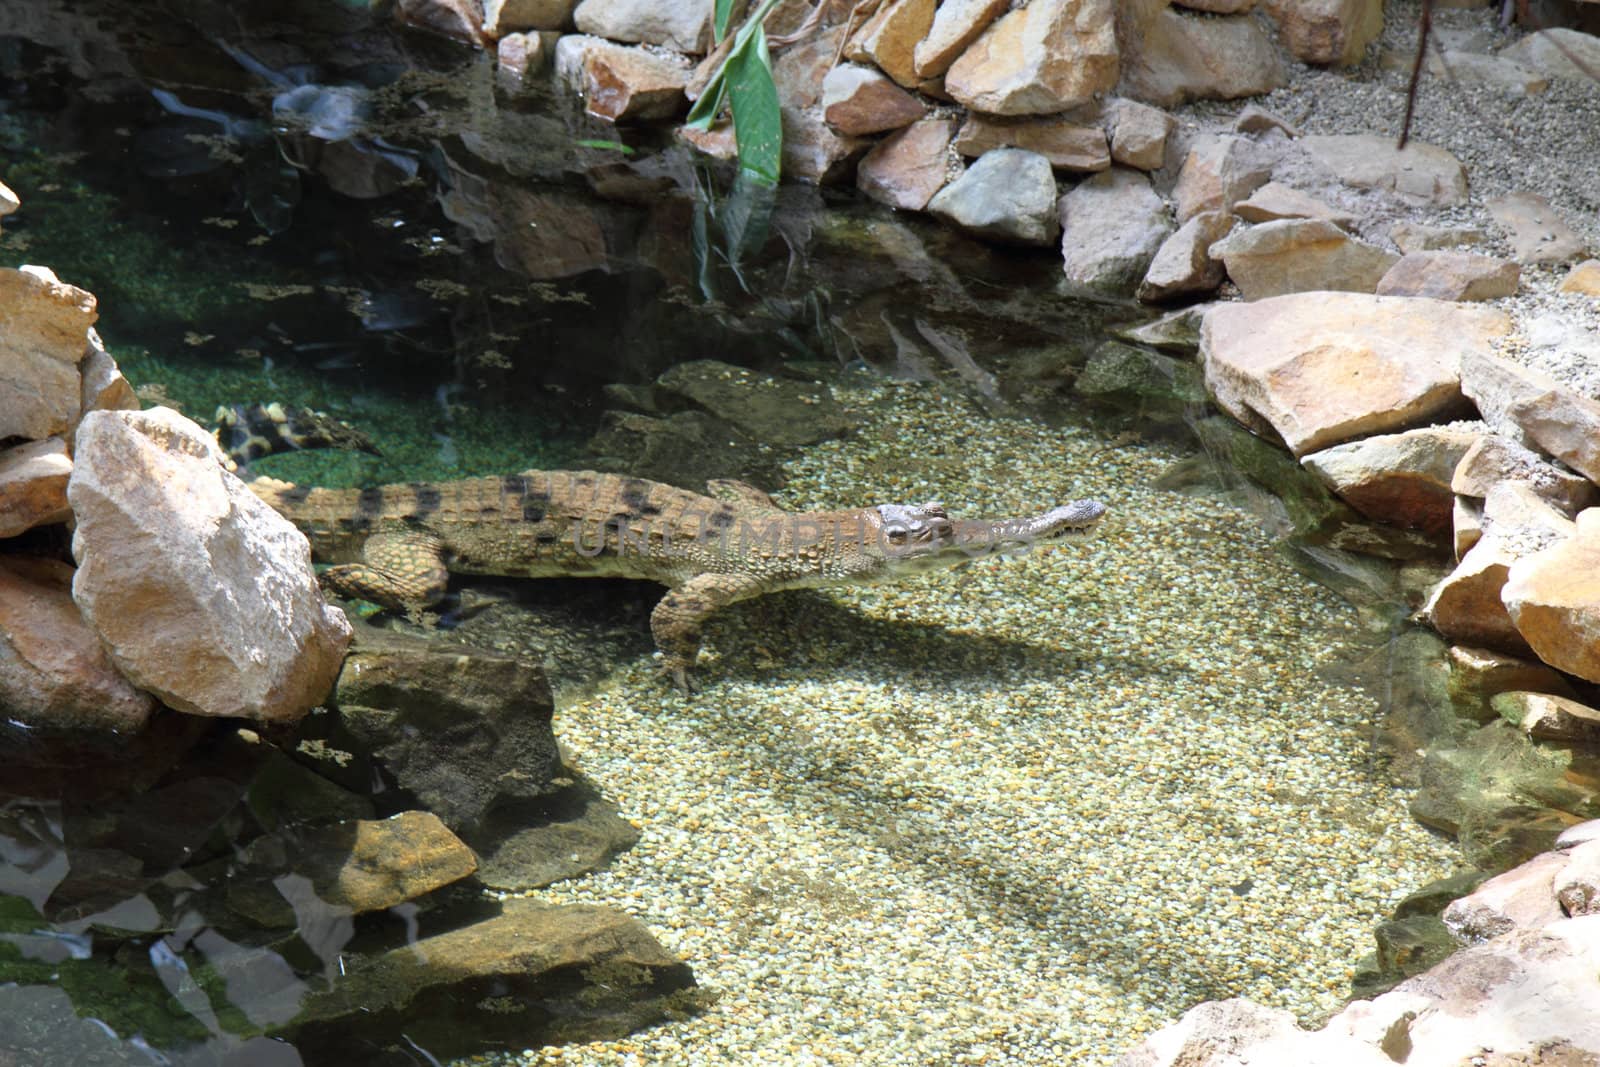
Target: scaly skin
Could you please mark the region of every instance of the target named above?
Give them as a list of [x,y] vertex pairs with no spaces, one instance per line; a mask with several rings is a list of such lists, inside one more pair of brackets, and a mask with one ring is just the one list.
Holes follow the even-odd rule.
[[516,475],[433,484],[415,483],[356,490],[310,488],[266,479],[250,482],[253,491],[307,535],[315,558],[333,565],[320,576],[326,590],[404,611],[426,607],[444,596],[450,573],[527,577],[585,576],[645,579],[670,587],[652,613],[651,626],[667,671],[682,689],[699,648],[701,624],[727,604],[776,590],[873,582],[903,574],[952,567],[982,556],[1019,552],[1093,530],[1106,510],[1097,500],[1078,500],[1035,516],[995,520],[952,520],[938,503],[802,513],[786,513],[755,488],[731,480],[708,483],[713,497],[642,479],[587,471],[529,471]]

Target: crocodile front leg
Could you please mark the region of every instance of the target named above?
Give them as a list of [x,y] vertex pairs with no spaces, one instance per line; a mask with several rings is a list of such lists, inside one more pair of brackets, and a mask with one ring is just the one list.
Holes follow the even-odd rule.
[[367,539],[362,548],[362,562],[329,567],[318,576],[323,589],[344,597],[364,599],[394,610],[413,611],[434,604],[444,596],[448,585],[448,575],[442,541],[425,531],[379,532]]
[[759,595],[765,591],[760,580],[752,575],[736,573],[702,573],[667,593],[651,613],[651,631],[664,657],[663,668],[682,692],[689,692],[687,671],[694,663],[701,641],[700,627],[709,616],[729,604]]

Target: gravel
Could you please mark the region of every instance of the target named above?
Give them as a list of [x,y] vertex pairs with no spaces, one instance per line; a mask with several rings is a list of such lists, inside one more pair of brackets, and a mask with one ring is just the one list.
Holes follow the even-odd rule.
[[1251,515],[1219,502],[1157,491],[1151,481],[1178,455],[1151,443],[1107,444],[1082,431],[976,416],[964,398],[935,384],[881,384],[838,391],[868,421],[854,438],[815,447],[793,467],[783,503],[797,509],[941,497],[954,512],[1008,513],[1093,494],[1113,507],[1100,535],[1055,551],[881,586],[773,595],[735,607],[710,625],[702,691],[686,699],[665,687],[648,659],[623,670],[611,688],[558,712],[557,733],[575,761],[642,827],[643,841],[605,872],[537,894],[552,901],[605,903],[635,913],[721,997],[707,1013],[610,1043],[532,1050],[497,1063],[652,1064],[1100,1064],[1199,1000],[1244,995],[1312,1020],[1341,1007],[1356,960],[1372,948],[1371,929],[1405,893],[1452,870],[1455,850],[1408,819],[1405,791],[1386,782],[1371,744],[1376,710],[1368,697],[1318,678],[1340,641],[1355,637],[1353,611],[1294,573]]

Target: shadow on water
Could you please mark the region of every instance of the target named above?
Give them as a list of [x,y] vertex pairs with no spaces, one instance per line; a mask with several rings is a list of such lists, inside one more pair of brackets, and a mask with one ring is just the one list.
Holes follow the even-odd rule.
[[[1125,312],[1063,299],[1055,257],[971,244],[945,230],[805,186],[729,186],[730,173],[652,130],[620,130],[582,114],[570,99],[500,82],[486,56],[370,17],[365,4],[9,0],[0,7],[0,174],[25,202],[0,235],[6,261],[42,263],[99,297],[99,331],[146,403],[168,403],[205,422],[215,408],[276,402],[321,410],[377,442],[373,451],[299,452],[260,460],[260,473],[330,485],[427,480],[594,462],[596,432],[643,418],[658,430],[680,416],[653,385],[668,367],[707,358],[813,381],[852,373],[949,382],[981,413],[1063,417],[1108,318]],[[382,954],[494,913],[471,882],[363,916],[324,902],[292,879],[274,881],[271,909],[241,905],[257,841],[405,810],[412,801],[364,755],[369,781],[332,786],[292,736],[162,713],[147,734],[106,746],[0,724],[0,748],[10,800],[0,812],[0,1048],[28,1064],[300,1064],[304,1010],[337,987],[351,959]],[[842,634],[841,662],[868,649],[886,670],[925,685],[1004,683],[1021,674],[1069,675],[1079,664],[1069,650],[863,618],[812,594],[788,593],[740,611],[761,612],[780,663],[798,654],[784,642],[808,626]],[[399,1013],[387,1038],[315,1036],[361,1063],[439,1063],[448,1029],[473,1052],[636,1025],[625,1009],[577,996],[578,977],[562,973],[539,990],[546,1016],[453,1023],[451,998],[488,1003],[506,990],[491,980]],[[557,585],[483,610],[522,616],[509,651],[550,657],[558,681],[596,685],[606,665],[639,657],[653,595],[633,586],[576,593]],[[998,913],[1065,915],[1057,933],[1084,928],[1087,904],[1007,855],[971,865],[955,798],[938,818],[907,822],[892,792],[878,791],[845,763],[829,769],[861,803],[840,820],[918,838],[930,877],[961,877]],[[1238,457],[1186,421],[1194,384],[1147,352],[1135,362],[1171,387],[1134,389],[1096,430],[1198,440],[1232,470]],[[764,444],[722,454],[692,439],[699,476],[769,477],[778,464]],[[720,669],[745,678],[758,634],[733,624],[741,651]],[[1264,512],[1302,533],[1322,518],[1260,502]],[[1207,959],[1166,960],[1193,987],[1206,986]],[[1100,362],[1099,396],[1115,401],[1125,381]],[[1155,676],[1184,668],[1151,661],[1130,666]],[[667,995],[683,974],[650,978]]]

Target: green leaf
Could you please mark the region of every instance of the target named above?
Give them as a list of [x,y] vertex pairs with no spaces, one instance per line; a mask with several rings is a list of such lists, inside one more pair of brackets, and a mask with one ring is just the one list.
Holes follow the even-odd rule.
[[720,43],[727,34],[734,8],[738,0],[715,0],[714,15],[714,36],[715,42]]
[[609,140],[601,140],[587,139],[577,141],[576,144],[581,147],[604,150],[614,150],[626,155],[635,155],[635,149],[623,143]]
[[728,92],[733,113],[740,168],[762,181],[776,185],[780,178],[782,135],[781,108],[772,73],[764,30],[758,21],[746,48],[735,47],[727,63]]

